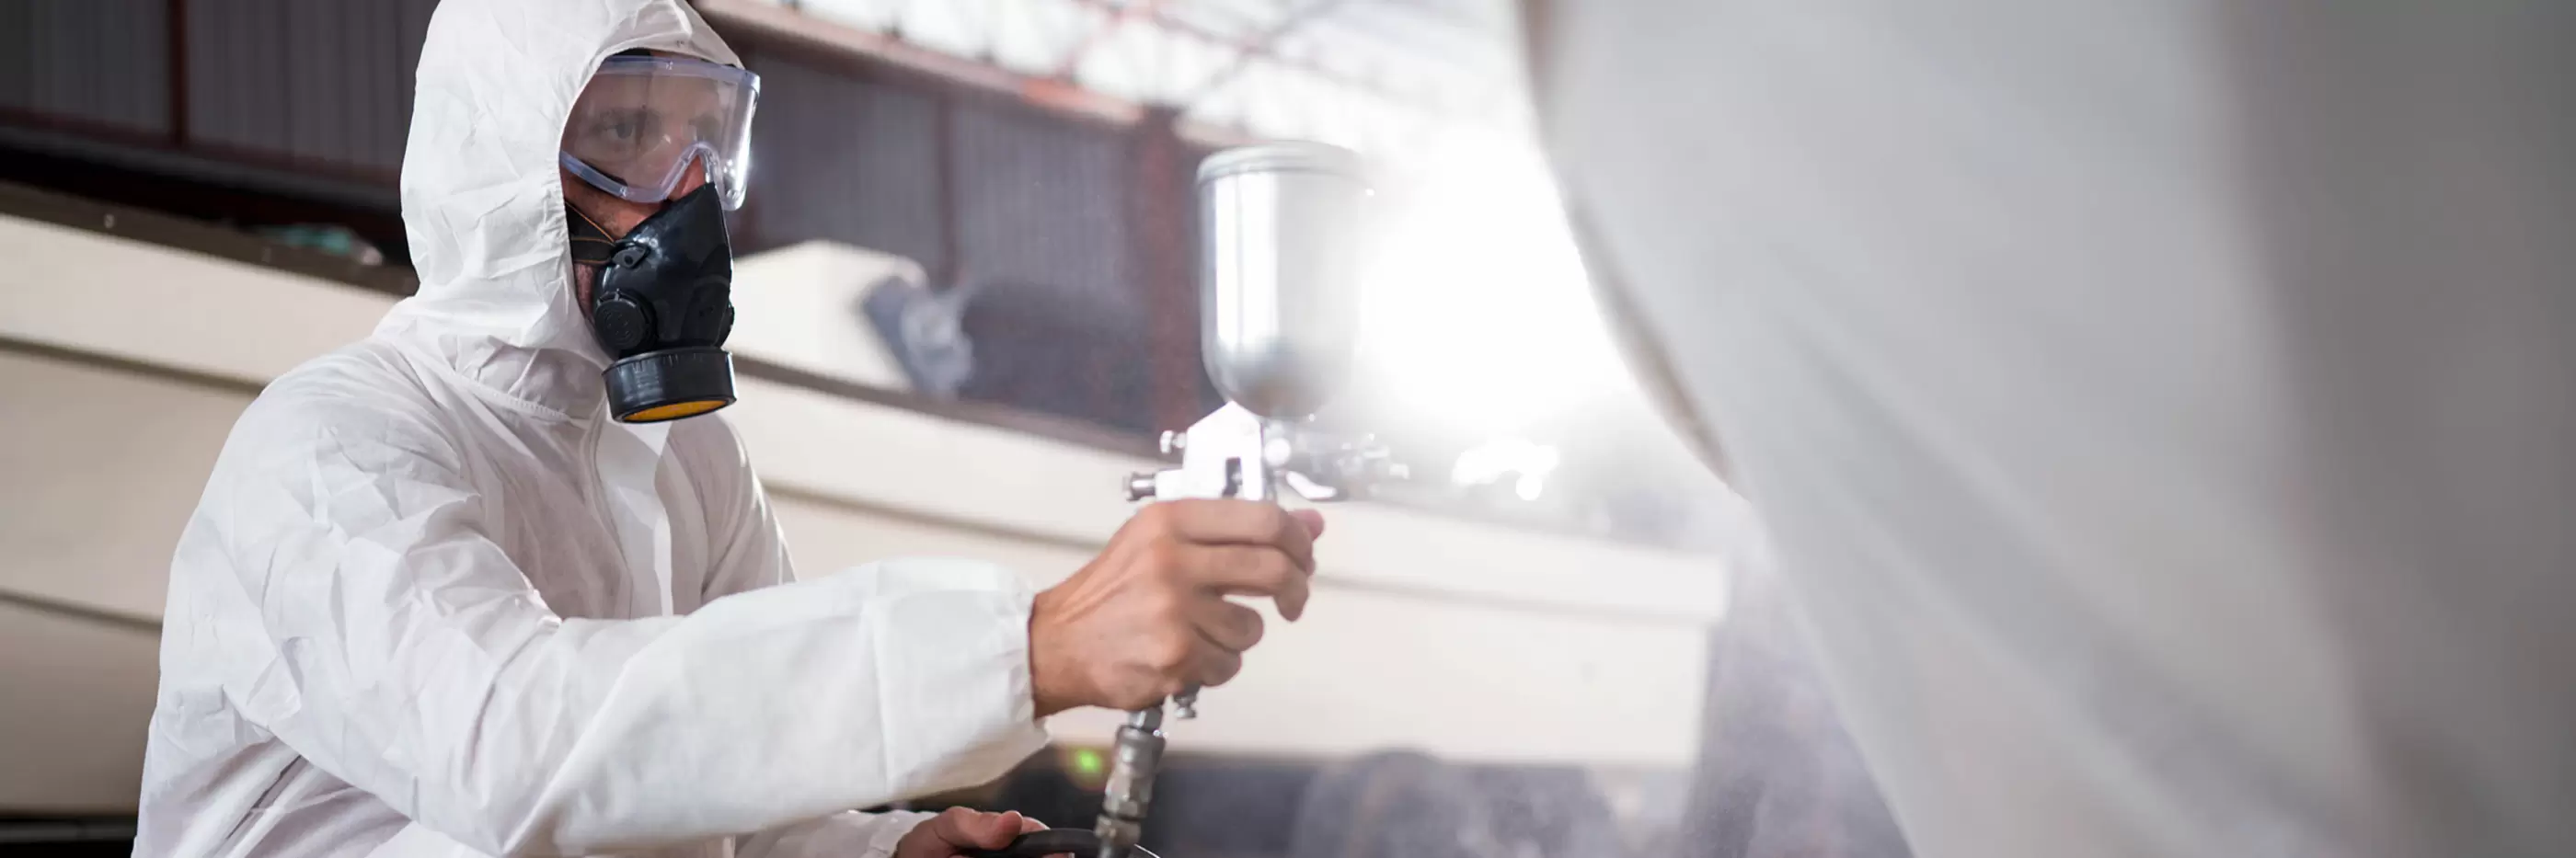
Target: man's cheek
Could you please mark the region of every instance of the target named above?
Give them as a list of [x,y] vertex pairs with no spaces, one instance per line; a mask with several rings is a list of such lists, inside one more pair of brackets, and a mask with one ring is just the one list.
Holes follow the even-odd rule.
[[575,263],[572,267],[572,280],[576,298],[576,303],[586,319],[591,313],[591,298],[597,274],[596,268]]

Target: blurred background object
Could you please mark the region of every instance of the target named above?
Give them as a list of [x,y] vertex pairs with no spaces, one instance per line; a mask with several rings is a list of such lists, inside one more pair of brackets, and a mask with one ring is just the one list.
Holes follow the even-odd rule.
[[[1317,139],[1366,153],[1378,178],[1377,259],[1354,386],[1318,422],[1379,433],[1418,477],[1336,517],[1315,616],[1267,642],[1243,681],[1209,696],[1206,717],[1179,730],[1149,846],[1176,856],[1573,855],[1894,855],[1904,851],[1801,661],[1783,605],[1732,598],[1755,527],[1645,404],[1606,336],[1532,130],[1513,4],[1499,0],[701,0],[694,4],[764,80],[749,202],[734,218],[744,403],[732,411],[809,574],[894,554],[967,553],[1015,564],[1044,584],[1067,572],[1128,514],[1111,487],[1153,453],[1152,439],[1219,404],[1199,365],[1191,173],[1208,151],[1261,138]],[[433,0],[17,0],[0,3],[0,277],[0,386],[15,402],[0,455],[21,486],[0,510],[0,843],[81,841],[113,855],[129,820],[169,549],[233,416],[278,371],[359,336],[413,283],[397,193],[412,76]],[[1096,750],[1070,745],[977,794],[945,797],[1078,822],[1096,806]],[[1055,732],[1074,741],[1107,735],[1105,713],[1071,713]]]

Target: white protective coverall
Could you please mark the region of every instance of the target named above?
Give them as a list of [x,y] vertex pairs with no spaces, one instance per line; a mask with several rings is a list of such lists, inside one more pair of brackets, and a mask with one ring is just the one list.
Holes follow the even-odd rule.
[[1801,601],[1846,720],[1917,854],[1931,858],[2576,855],[2576,220],[2576,4],[2541,2],[1810,0],[1618,3],[1560,0],[1533,8],[1543,121],[1593,268],[1681,417],[1725,461],[1770,528],[1780,575]]
[[631,427],[604,418],[600,352],[574,303],[556,150],[571,105],[600,59],[627,48],[659,49],[730,64],[738,60],[679,0],[448,0],[436,9],[423,51],[402,179],[403,214],[422,285],[368,339],[297,368],[268,387],[236,425],[174,559],[163,638],[161,691],[150,728],[136,854],[162,856],[573,854],[652,847],[667,855],[884,855],[919,816],[835,813],[994,778],[1043,744],[1029,702],[1026,626],[1032,594],[1010,571],[967,561],[897,561],[793,584],[778,528],[732,431],[717,417]]

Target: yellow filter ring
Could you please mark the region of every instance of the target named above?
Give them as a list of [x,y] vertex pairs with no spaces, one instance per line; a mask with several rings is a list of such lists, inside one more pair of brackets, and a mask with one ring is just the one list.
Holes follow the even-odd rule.
[[622,421],[632,423],[646,423],[661,422],[695,416],[715,410],[729,404],[723,399],[705,399],[666,404],[640,409],[623,416]]

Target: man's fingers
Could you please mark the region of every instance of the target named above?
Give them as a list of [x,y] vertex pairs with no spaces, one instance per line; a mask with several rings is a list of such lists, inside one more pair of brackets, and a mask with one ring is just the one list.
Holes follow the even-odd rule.
[[1022,817],[1015,811],[1000,813],[987,813],[964,808],[953,808],[942,812],[925,822],[941,840],[954,846],[996,849],[1006,847],[1021,831]]
[[1305,526],[1310,540],[1321,537],[1325,530],[1325,519],[1320,511],[1311,509],[1290,510],[1290,514]]
[[1276,601],[1283,617],[1293,621],[1301,616],[1309,594],[1309,574],[1279,549],[1246,545],[1219,545],[1187,547],[1181,555],[1194,584],[1214,593],[1269,596]]
[[[1026,834],[1048,829],[1049,826],[1033,818],[1022,817],[1021,822],[1021,833]],[[1089,856],[1079,856],[1068,853],[1060,853],[1047,858],[1089,858]]]
[[1189,609],[1192,622],[1202,636],[1228,651],[1239,652],[1247,650],[1259,642],[1264,632],[1264,623],[1258,611],[1218,598],[1193,603]]
[[1006,848],[1024,829],[1023,823],[1029,821],[1016,811],[1007,811],[1000,814],[991,814],[985,825],[984,837],[975,844],[987,848]]
[[1264,545],[1275,548],[1287,554],[1301,570],[1311,572],[1314,567],[1312,543],[1314,534],[1305,520],[1272,503],[1256,501],[1213,499],[1188,499],[1157,504],[1169,508],[1168,520],[1175,533],[1189,541],[1204,544]]
[[972,845],[976,842],[972,836],[970,818],[975,814],[972,810],[953,808],[941,812],[920,825],[926,827],[942,841],[954,845]]
[[1197,670],[1199,685],[1212,688],[1224,685],[1238,674],[1242,667],[1242,655],[1209,642],[1200,647]]

